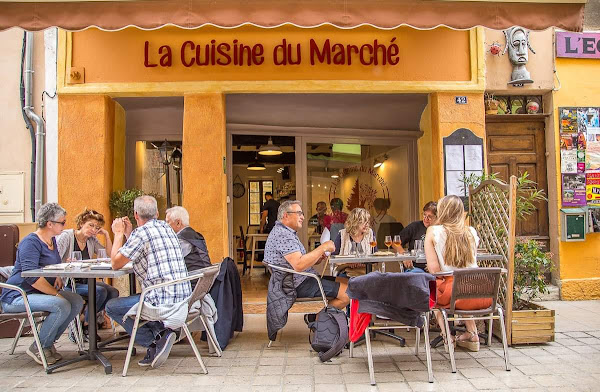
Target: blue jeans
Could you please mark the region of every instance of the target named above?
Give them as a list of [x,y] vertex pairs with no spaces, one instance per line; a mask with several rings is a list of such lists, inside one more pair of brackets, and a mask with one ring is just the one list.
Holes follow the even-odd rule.
[[[111,299],[119,297],[119,291],[114,287],[102,282],[96,282],[96,308],[97,312],[104,310],[107,302]],[[76,283],[76,293],[83,297],[87,298],[89,293],[88,290],[88,283]],[[88,320],[88,309],[86,309],[85,316],[86,323]]]
[[[43,348],[50,348],[65,330],[71,321],[81,312],[84,302],[80,295],[67,290],[60,290],[61,297],[43,294],[31,294],[27,295],[30,307],[32,312],[41,311],[45,311],[50,313],[42,323],[39,333],[39,337]],[[20,296],[15,298],[12,304],[2,303],[4,312],[11,313],[26,312],[23,297]]]
[[[131,335],[133,329],[134,321],[134,317],[128,317],[124,322],[123,319],[124,315],[136,304],[139,303],[140,295],[135,295],[133,296],[110,299],[106,305],[106,313],[115,321],[124,327],[127,332]],[[151,321],[138,328],[136,333],[135,342],[147,348],[151,346],[160,333],[166,329],[160,321]]]
[[414,267],[410,269],[405,269],[404,272],[409,273],[422,273],[426,272],[422,269],[418,267]]

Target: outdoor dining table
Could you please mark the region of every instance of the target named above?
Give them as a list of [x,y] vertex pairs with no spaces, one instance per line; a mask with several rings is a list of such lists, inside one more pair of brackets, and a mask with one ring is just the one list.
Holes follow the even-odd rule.
[[108,351],[127,350],[127,347],[105,347],[110,344],[128,337],[129,336],[121,336],[98,345],[97,334],[96,299],[96,278],[114,278],[129,274],[130,284],[130,295],[135,294],[135,278],[131,267],[126,267],[120,270],[104,269],[92,269],[90,264],[90,267],[65,269],[38,269],[21,272],[23,277],[54,277],[82,279],[87,279],[88,285],[88,305],[89,343],[88,350],[80,352],[80,356],[72,359],[64,360],[58,362],[52,365],[48,366],[47,371],[48,375],[58,368],[82,361],[99,361],[103,366],[106,374],[112,374],[112,366],[110,362],[101,352]]
[[[366,273],[371,273],[373,264],[381,263],[411,261],[421,263],[426,263],[426,259],[424,254],[414,255],[407,253],[403,253],[401,254],[394,254],[378,256],[371,255],[365,256],[354,256],[350,257],[346,256],[330,256],[329,261],[332,276],[335,265],[351,263],[360,263],[365,264],[366,269]],[[494,260],[499,261],[503,259],[503,255],[484,253],[477,253],[477,262]],[[387,332],[382,330],[373,330],[372,333],[375,334],[375,333],[384,335],[399,341],[403,347],[405,344],[405,339],[391,332]],[[430,343],[432,347],[436,347],[442,339],[438,336]],[[485,335],[483,340],[487,341],[487,335]]]

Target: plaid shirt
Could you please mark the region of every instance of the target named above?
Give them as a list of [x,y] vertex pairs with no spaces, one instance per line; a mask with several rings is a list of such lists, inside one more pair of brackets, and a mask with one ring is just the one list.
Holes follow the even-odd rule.
[[[154,219],[147,222],[142,226],[135,229],[119,252],[133,262],[133,269],[136,276],[141,280],[143,289],[153,285],[174,280],[188,276],[188,274],[177,235],[166,222]],[[175,304],[184,300],[192,294],[190,282],[182,282],[177,284],[153,290],[146,295],[145,301],[155,306]]]

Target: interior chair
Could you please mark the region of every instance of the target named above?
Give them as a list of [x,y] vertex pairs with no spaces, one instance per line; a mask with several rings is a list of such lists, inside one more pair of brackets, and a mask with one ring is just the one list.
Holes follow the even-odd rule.
[[[451,301],[448,308],[437,308],[440,310],[444,320],[444,324],[443,328],[446,336],[450,336],[451,331],[449,323],[454,321],[477,320],[489,320],[488,335],[488,346],[491,346],[493,326],[493,320],[499,320],[500,322],[506,371],[510,371],[504,313],[501,305],[497,303],[497,299],[499,291],[501,273],[507,273],[507,270],[502,268],[466,268],[448,272],[436,273],[435,276],[453,276],[452,291]],[[464,310],[456,309],[456,301],[462,299],[491,299],[491,304],[488,308],[473,310]],[[449,343],[448,348],[453,373],[456,373],[456,366],[454,354],[454,346]]]
[[[318,284],[321,295],[320,297],[306,298],[296,298],[296,302],[322,302],[325,307],[329,306],[328,305],[328,299],[334,299],[332,298],[327,298],[324,291],[320,278],[316,275],[312,273],[304,272],[299,272],[292,269],[264,262],[262,263],[268,271],[272,274],[272,270],[275,270],[291,274],[302,275],[306,276],[310,278],[316,279]],[[268,348],[270,348],[273,342],[270,340],[268,344]]]
[[[244,275],[248,267],[247,260],[248,253],[247,246],[247,238],[244,233],[243,228],[240,224],[239,228],[240,230],[240,245],[239,243],[236,249],[236,252],[242,255],[241,263],[243,264],[243,268],[242,275]],[[239,265],[239,260],[238,263]]]
[[158,288],[170,286],[183,282],[197,280],[198,281],[191,295],[188,300],[188,316],[186,322],[182,327],[198,361],[202,369],[204,374],[208,373],[188,326],[190,324],[199,318],[203,324],[208,338],[214,346],[217,351],[217,355],[221,356],[221,351],[215,336],[212,335],[200,310],[191,308],[193,304],[204,297],[210,289],[219,272],[220,264],[215,265],[191,272],[186,277],[150,286],[144,289],[141,294],[130,339],[126,358],[122,375],[126,376],[133,351],[137,329],[147,321],[141,320],[141,314],[144,304],[144,299],[148,292]]
[[384,222],[379,225],[379,230],[376,234],[377,246],[379,250],[387,250],[387,246],[385,244],[385,237],[388,236],[394,237],[395,235],[399,235],[404,228],[403,224],[399,222]]
[[6,279],[0,275],[0,289],[7,289],[16,290],[23,299],[24,305],[26,311],[21,313],[7,313],[1,310],[0,311],[0,324],[14,320],[19,321],[20,324],[10,349],[9,354],[13,354],[19,339],[23,331],[26,322],[28,322],[35,342],[41,355],[40,355],[44,369],[47,371],[48,366],[41,344],[38,333],[38,327],[35,320],[40,321],[49,315],[49,312],[32,312],[28,300],[27,295],[24,290],[17,286],[6,283]]

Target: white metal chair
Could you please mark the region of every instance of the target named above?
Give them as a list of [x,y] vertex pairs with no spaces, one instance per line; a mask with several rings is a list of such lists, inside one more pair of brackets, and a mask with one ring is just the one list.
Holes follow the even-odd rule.
[[[187,277],[181,278],[147,287],[142,291],[130,339],[122,376],[126,377],[133,350],[137,329],[145,323],[141,318],[141,314],[144,304],[144,299],[148,292],[155,289],[172,285],[187,281],[198,280],[196,286],[188,300],[188,311],[191,310],[192,305],[197,301],[202,299],[210,289],[219,271],[220,263],[215,265],[202,269],[191,272]],[[182,327],[198,361],[205,375],[209,372],[203,362],[197,347],[189,330],[188,325],[198,318],[202,321],[207,333],[207,337],[215,347],[219,356],[221,355],[220,348],[217,341],[211,334],[201,313],[191,311],[188,315],[186,322]]]
[[12,313],[0,312],[0,324],[17,319],[20,323],[18,330],[10,350],[8,354],[13,354],[19,339],[25,326],[25,322],[28,321],[36,344],[39,351],[44,369],[47,371],[48,366],[38,334],[38,328],[35,321],[36,319],[40,320],[48,316],[50,312],[32,312],[29,304],[27,295],[24,290],[17,286],[5,283],[6,282],[0,282],[0,288],[5,289],[16,290],[23,299],[26,312],[18,313]]
[[[448,272],[436,273],[435,276],[453,276],[452,289],[452,294],[449,308],[438,308],[443,316],[445,335],[450,336],[450,327],[449,322],[454,321],[479,320],[489,320],[488,339],[488,346],[491,346],[493,327],[493,320],[499,320],[500,322],[506,371],[510,371],[504,313],[501,305],[497,303],[501,274],[508,271],[503,268],[466,268]],[[456,309],[456,301],[460,299],[491,299],[491,305],[485,309],[469,310],[462,310]],[[449,354],[451,362],[452,372],[456,374],[456,368],[453,344],[448,344]]]

